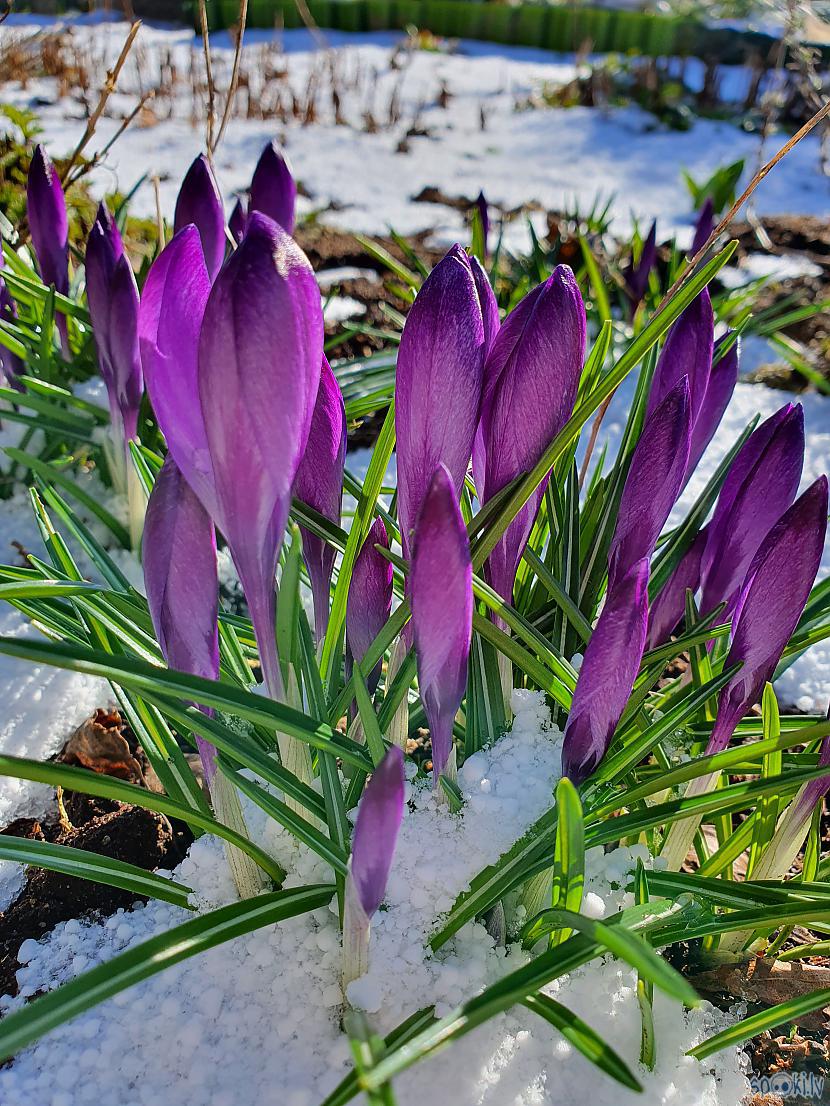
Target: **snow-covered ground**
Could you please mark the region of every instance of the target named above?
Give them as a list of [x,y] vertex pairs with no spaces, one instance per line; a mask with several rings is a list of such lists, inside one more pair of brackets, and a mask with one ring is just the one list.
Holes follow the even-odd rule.
[[[483,188],[488,198],[508,210],[533,201],[552,210],[577,201],[584,210],[597,198],[615,196],[614,215],[617,226],[625,230],[632,218],[659,219],[661,233],[690,223],[692,206],[680,170],[701,179],[725,162],[744,156],[751,171],[757,160],[758,139],[727,122],[697,119],[687,133],[658,127],[654,117],[633,106],[605,111],[587,108],[518,110],[516,105],[541,92],[546,82],[560,84],[576,73],[574,57],[463,40],[453,55],[420,50],[391,57],[404,36],[392,33],[353,35],[325,31],[329,60],[307,31],[290,31],[278,38],[284,48],[285,86],[302,97],[312,71],[319,86],[316,121],[311,125],[234,118],[216,155],[217,174],[229,205],[234,191],[246,188],[259,151],[277,132],[309,197],[301,200],[301,211],[337,206],[323,218],[351,231],[382,232],[390,225],[403,234],[434,227],[437,242],[452,242],[463,226],[463,212],[411,200],[427,185],[470,200]],[[132,124],[92,179],[97,191],[130,190],[146,174],[131,208],[154,217],[156,200],[148,177],[158,175],[162,209],[171,217],[182,174],[204,145],[204,124],[193,125],[189,80],[181,77],[172,116],[148,125]],[[136,103],[139,91],[154,87],[162,60],[170,56],[182,76],[201,64],[201,41],[189,30],[144,26],[111,103],[90,150],[103,146]],[[830,183],[819,168],[818,140],[811,137],[800,144],[757,190],[757,212],[825,215],[830,199]],[[30,80],[24,88],[4,87],[0,97],[20,106],[34,106],[43,125],[45,141],[53,154],[66,154],[81,135],[86,120],[80,103],[58,98],[55,80]],[[92,52],[100,70],[117,55],[126,33],[126,24],[80,20],[72,31],[81,49]],[[223,88],[230,68],[231,46],[225,33],[212,36],[217,84]],[[0,27],[0,44],[44,25],[29,16],[12,17]],[[724,69],[723,90],[730,99],[741,100],[750,77],[749,70]],[[249,31],[244,52],[247,66],[275,36],[268,31]],[[334,125],[330,73],[333,65],[342,115],[349,125]],[[407,153],[397,148],[413,123],[429,134],[407,138]],[[399,122],[388,128],[385,123],[393,97],[398,102]],[[526,241],[525,223],[519,219],[512,232],[520,245]],[[362,120],[369,110],[381,128],[370,134]],[[450,95],[445,109],[438,104],[442,85]],[[700,65],[690,62],[689,79],[695,81]],[[165,104],[149,105],[164,117],[169,107]]]
[[[349,1069],[349,1047],[338,1025],[341,1002],[339,937],[334,905],[257,931],[207,952],[123,993],[47,1036],[0,1073],[0,1101],[6,1106],[82,1106],[111,1101],[122,1106],[315,1106]],[[519,948],[499,949],[481,924],[469,924],[436,957],[425,952],[424,941],[435,920],[483,865],[491,862],[547,808],[560,770],[561,739],[537,693],[517,693],[512,734],[469,760],[459,778],[467,803],[462,818],[435,804],[429,784],[406,787],[411,807],[404,819],[385,902],[373,925],[369,974],[349,988],[352,1001],[365,1007],[382,1033],[416,1010],[434,1004],[439,1016],[526,960]],[[603,1076],[542,1020],[519,1007],[492,1020],[443,1053],[426,1060],[394,1081],[399,1106],[428,1102],[464,1106],[562,1106],[589,1098],[593,1106],[736,1106],[749,1089],[735,1048],[700,1063],[685,1056],[685,1050],[727,1023],[727,1017],[707,1005],[690,1012],[656,993],[657,1063],[653,1074],[637,1065],[641,1027],[635,973],[611,958],[593,963],[544,989],[584,1018],[625,1060],[645,1086],[638,1096]],[[67,921],[39,942],[28,941],[21,950],[20,998],[0,1001],[0,1010],[20,1006],[25,996],[60,983],[188,917],[183,909],[151,902],[101,922]],[[622,888],[638,854],[650,866],[644,848],[603,855],[601,849],[589,852],[584,912],[598,919],[633,902]],[[201,838],[175,873],[205,904],[218,905],[236,898],[221,848],[212,838]],[[246,813],[252,833],[288,869],[288,886],[328,881],[331,873],[288,834],[251,807]]]
[[[461,234],[464,214],[440,205],[411,202],[425,185],[472,199],[480,189],[505,209],[534,202],[551,209],[615,194],[616,225],[659,217],[661,233],[690,225],[690,201],[679,170],[701,177],[739,155],[754,165],[758,141],[727,123],[697,120],[688,133],[665,131],[639,109],[515,110],[518,102],[575,73],[574,59],[465,41],[453,56],[418,51],[389,66],[399,35],[327,36],[342,77],[342,113],[354,125],[335,125],[329,106],[314,124],[277,127],[306,193],[300,210],[328,209],[322,217],[347,229],[369,232],[433,230],[438,243]],[[13,1106],[75,1106],[111,1099],[123,1106],[220,1106],[257,1101],[282,1106],[313,1106],[347,1068],[349,1049],[337,1026],[337,937],[332,916],[326,910],[236,940],[130,991],[57,1032],[0,1072],[0,1102]],[[495,859],[545,808],[560,767],[556,732],[547,728],[544,710],[530,698],[521,703],[513,734],[466,766],[460,778],[469,800],[465,818],[452,820],[421,793],[407,817],[385,911],[376,919],[373,973],[355,993],[385,1029],[418,1006],[437,1001],[442,1011],[519,962],[520,953],[500,953],[481,927],[469,926],[439,960],[424,957],[422,934],[482,865]],[[513,1011],[395,1084],[403,1105],[426,1098],[468,1106],[543,1106],[590,1096],[596,1106],[624,1101],[626,1093],[604,1079],[531,1014]],[[99,682],[0,658],[0,751],[46,757],[108,693]],[[685,1049],[713,1029],[716,1014],[688,1014],[658,997],[658,1065],[640,1101],[651,1106],[735,1106],[747,1088],[733,1051],[702,1065],[682,1057]],[[174,907],[154,902],[100,923],[69,922],[22,952],[23,996],[64,980],[181,919]],[[192,127],[185,90],[170,118],[129,129],[91,179],[97,192],[128,191],[145,175],[158,175],[162,209],[170,218],[181,176],[204,142],[203,126]],[[636,1065],[640,1029],[631,973],[611,961],[576,973],[555,992]],[[826,214],[830,185],[820,172],[816,140],[808,139],[761,185],[755,206],[760,213]],[[188,31],[146,27],[112,108],[128,113],[169,50],[184,72],[201,47]],[[71,150],[85,126],[79,103],[58,97],[54,81],[34,80],[25,87],[0,87],[0,99],[37,109],[52,154]],[[722,426],[675,514],[680,516],[753,413],[768,416],[789,397],[760,387],[740,384]],[[276,134],[272,122],[233,119],[217,156],[217,170],[229,207],[234,191],[246,187],[259,150]],[[817,646],[778,681],[781,698],[810,710],[824,710],[830,693],[829,644]],[[220,847],[202,838],[176,874],[207,902],[220,903],[231,894]],[[807,436],[805,483],[827,469],[830,452],[830,403],[820,396],[804,396]],[[0,504],[0,560],[15,558],[12,540],[37,550],[40,538],[23,494]],[[251,825],[299,883],[328,877],[287,835],[251,816]],[[320,49],[304,31],[283,35],[289,84],[297,90],[320,64]],[[88,50],[111,62],[125,35],[124,24],[80,21],[74,32]],[[0,784],[0,823],[43,802],[44,790],[4,779]],[[617,908],[623,900],[599,857],[593,857],[589,903],[599,913]],[[381,117],[394,92],[400,103],[400,122],[371,134],[359,123],[369,102]],[[612,405],[603,432],[614,448],[631,391],[627,384]],[[35,28],[34,17],[11,18],[0,29],[0,44]],[[136,192],[132,209],[154,216],[155,197],[148,179]],[[231,60],[228,38],[214,38],[220,85]],[[29,633],[13,610],[0,611],[0,633]],[[105,116],[91,148],[104,145],[120,122]],[[415,121],[430,133],[397,146]],[[0,893],[12,890],[18,871],[0,872]],[[273,35],[249,34],[247,50],[257,50]],[[726,74],[737,99],[746,73]],[[278,984],[262,988],[263,971],[279,975]],[[451,94],[447,109],[436,103],[443,84]],[[526,232],[517,222],[513,241],[521,245]],[[441,841],[433,856],[422,843]]]

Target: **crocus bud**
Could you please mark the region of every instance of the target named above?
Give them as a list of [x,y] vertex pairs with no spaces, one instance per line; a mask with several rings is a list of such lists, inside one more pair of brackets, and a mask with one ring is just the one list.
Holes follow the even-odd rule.
[[[145,586],[150,614],[162,654],[170,667],[207,679],[217,679],[219,673],[218,625],[218,582],[214,526],[209,516],[175,464],[170,453],[156,479],[147,507],[143,543],[143,562]],[[197,742],[206,782],[210,788],[216,770],[214,747],[208,742],[198,737]]]
[[[486,502],[520,474],[530,471],[572,413],[583,363],[586,338],[586,316],[581,294],[571,269],[561,264],[546,281],[529,293],[505,319],[493,343],[484,371],[486,386],[482,409],[481,444],[483,455],[476,458],[477,479],[484,468],[483,488],[477,488],[481,502]],[[485,570],[488,581],[507,602],[511,601],[516,571],[539,507],[547,481],[543,481],[506,531],[488,559]]]
[[[693,427],[689,458],[685,480],[688,482],[715,433],[730,402],[738,378],[740,340],[736,340],[722,357],[712,365],[703,400],[697,412]],[[731,336],[731,330],[721,337],[714,345],[713,361],[717,358],[718,350]]]
[[382,902],[385,893],[403,814],[405,785],[404,758],[399,746],[391,746],[365,786],[358,809],[346,882],[343,930],[343,977],[344,987],[367,972],[371,920]]
[[[35,148],[30,165],[27,182],[27,216],[32,242],[42,277],[45,284],[54,286],[57,292],[65,296],[69,293],[68,256],[68,223],[65,199],[60,179],[42,145],[38,144]],[[61,338],[65,356],[69,353],[65,315],[56,313],[56,322]]]
[[690,253],[692,257],[702,248],[709,238],[715,226],[714,213],[714,206],[711,197],[707,197],[699,212],[695,227],[694,235]]
[[647,409],[647,416],[652,414],[666,396],[683,377],[687,377],[689,385],[691,424],[695,422],[703,404],[707,389],[713,356],[714,318],[708,289],[704,289],[689,305],[670,329],[658,361],[651,387]]
[[485,337],[482,309],[470,259],[458,245],[453,246],[425,280],[407,317],[398,352],[396,376],[396,418],[398,485],[398,507],[403,555],[410,559],[412,532],[437,465],[444,464],[450,474],[456,493],[460,492],[470,458],[480,410]]
[[[338,526],[340,522],[347,435],[345,408],[342,393],[327,359],[323,355],[321,376],[305,452],[297,472],[293,495]],[[325,635],[328,622],[330,585],[335,557],[335,548],[305,528],[301,527],[304,559],[311,583],[315,618],[315,632],[318,646]]]
[[690,547],[684,555],[650,607],[646,650],[654,649],[667,642],[684,616],[687,590],[695,593],[699,587],[702,557],[705,549],[708,535],[708,526],[699,531]]
[[257,164],[251,183],[250,192],[249,213],[260,212],[278,223],[288,235],[292,235],[295,224],[296,185],[287,159],[276,142],[272,141],[264,149]]
[[488,251],[488,244],[490,225],[488,206],[483,190],[479,194],[475,202],[475,206],[478,213],[481,226],[485,258],[487,257]]
[[[19,357],[4,346],[0,345],[0,373],[6,385],[18,391],[25,391],[24,386],[18,381],[17,377],[25,372],[25,365]],[[4,281],[0,275],[0,319],[6,322],[14,323],[18,317],[15,303]],[[0,256],[0,271],[3,267],[2,254]]]
[[320,380],[323,351],[323,320],[319,291],[308,259],[280,226],[259,212],[252,213],[242,242],[213,283],[202,322],[198,358],[198,387],[215,488],[214,520],[227,542],[249,606],[266,683],[272,697],[281,698],[283,690],[275,639],[275,572],[291,502],[292,487],[305,449]]
[[213,475],[198,387],[198,341],[211,284],[196,226],[189,226],[177,233],[151,266],[142,291],[139,315],[139,341],[145,380],[156,418],[178,467],[211,515],[215,515],[215,495]]
[[806,604],[821,561],[828,514],[828,482],[823,475],[811,485],[780,518],[763,540],[749,567],[735,613],[731,646],[724,663],[726,669],[739,662],[742,666],[720,694],[716,721],[706,752],[715,754],[726,747],[739,721],[760,695],[765,683],[771,679],[785,647],[796,627]]
[[86,250],[85,265],[88,303],[96,341],[100,371],[107,389],[113,427],[120,430],[125,443],[136,436],[138,415],[143,387],[143,377],[138,341],[139,294],[132,268],[124,252],[121,237],[115,222],[105,205],[101,204],[90,232]]
[[[346,656],[347,678],[351,675],[353,659],[361,666],[370,646],[388,620],[391,612],[393,585],[393,571],[391,562],[378,551],[375,546],[389,547],[388,536],[381,520],[376,518],[357,556],[350,581],[346,618],[346,634],[347,652]],[[370,673],[364,673],[370,695],[376,690],[383,664],[380,659]]]
[[477,258],[470,256],[468,258],[479,299],[479,305],[481,310],[484,329],[484,356],[487,357],[500,327],[500,322],[498,304],[491,282],[485,270]]
[[648,614],[648,560],[642,559],[633,565],[608,594],[603,608],[586,648],[565,730],[563,749],[563,773],[577,786],[589,777],[604,757],[629,698],[639,669],[644,647]]
[[473,603],[471,558],[467,533],[461,514],[452,477],[444,465],[436,469],[417,523],[410,577],[412,615],[420,691],[431,734],[434,787],[447,767],[452,745],[452,726],[466,689],[468,659],[471,639]]
[[651,557],[658,539],[680,491],[687,464],[691,427],[688,379],[684,377],[675,385],[645,422],[633,454],[620,501],[616,525],[609,552],[609,590],[613,590],[614,582],[626,574],[637,561]]
[[247,209],[244,199],[240,197],[236,201],[229,220],[229,228],[232,236],[237,243],[241,242],[245,229],[247,221]]
[[[729,616],[751,561],[768,531],[795,498],[801,476],[804,454],[803,408],[788,405],[752,433],[735,460],[736,478],[730,472],[723,486],[710,527],[710,535],[701,565],[702,589],[701,610],[705,615],[722,602],[728,603],[724,618]],[[745,469],[744,449],[754,461]],[[763,447],[756,453],[755,435],[759,435]]]
[[211,280],[215,278],[224,261],[226,241],[224,211],[220,192],[211,166],[205,155],[200,154],[192,163],[184,179],[177,198],[174,217],[174,233],[192,223],[198,228],[207,267]]
[[639,258],[636,263],[633,259],[623,275],[631,303],[631,310],[632,316],[644,298],[648,287],[648,278],[657,261],[656,220],[652,225],[648,235],[643,244]]

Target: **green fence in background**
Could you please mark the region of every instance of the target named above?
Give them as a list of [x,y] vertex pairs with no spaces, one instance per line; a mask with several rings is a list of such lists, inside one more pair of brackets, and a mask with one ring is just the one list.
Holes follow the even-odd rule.
[[[663,16],[596,8],[529,4],[514,6],[496,2],[468,0],[307,0],[309,11],[319,27],[345,31],[402,30],[411,25],[444,37],[460,37],[571,52],[590,39],[596,52],[636,50],[645,54],[687,53],[694,40],[696,24]],[[269,28],[281,23],[286,29],[304,26],[294,0],[249,0],[248,27]],[[229,27],[238,20],[238,0],[208,0],[211,27]]]
[[[573,52],[588,42],[594,52],[632,52],[653,56],[676,55],[712,58],[723,63],[742,63],[755,54],[766,60],[775,41],[767,35],[708,27],[698,21],[659,14],[576,5],[531,3],[513,5],[491,0],[306,0],[310,12],[318,27],[351,32],[378,30],[402,30],[412,25],[440,36],[490,41],[502,44],[536,47],[562,52]],[[295,0],[249,0],[248,26],[256,28],[298,28],[304,25]],[[215,29],[233,26],[238,19],[238,0],[207,0],[210,25]]]

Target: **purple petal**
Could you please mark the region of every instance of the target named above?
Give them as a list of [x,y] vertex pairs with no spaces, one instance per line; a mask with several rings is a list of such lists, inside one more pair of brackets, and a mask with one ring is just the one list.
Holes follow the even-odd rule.
[[[694,423],[686,479],[688,481],[713,437],[731,400],[738,377],[739,368],[740,340],[734,343],[723,357],[711,368],[705,394]],[[730,337],[732,332],[728,332],[714,344],[714,356],[720,345]]]
[[[716,509],[710,529],[710,536],[702,563],[702,592],[701,611],[706,614],[721,602],[728,603],[727,618],[751,562],[762,541],[773,525],[795,498],[801,476],[804,454],[803,410],[800,405],[789,408],[782,418],[775,421],[771,435],[766,437],[765,424],[754,433],[764,432],[765,444],[738,489],[723,487],[730,502],[728,513]],[[753,434],[744,447],[750,444]]]
[[247,211],[244,199],[240,197],[236,201],[229,220],[229,228],[232,235],[237,244],[241,241],[244,234],[247,221]]
[[743,666],[721,692],[716,722],[707,748],[708,753],[718,752],[726,747],[739,721],[760,695],[766,682],[771,679],[785,647],[796,627],[809,597],[822,558],[828,511],[828,479],[822,476],[809,487],[783,515],[764,538],[749,568],[733,621],[732,643],[724,664],[725,669],[739,662]]
[[143,388],[143,378],[138,336],[139,295],[134,275],[127,256],[123,254],[116,262],[110,285],[110,321],[108,332],[109,369],[112,375],[107,384],[111,399],[115,401],[122,417],[126,441],[135,438],[137,431],[137,423]]
[[[26,371],[23,361],[4,346],[0,346],[0,372],[7,386],[24,393],[26,388],[16,379]],[[7,322],[14,323],[18,317],[16,305],[4,281],[0,276],[0,319]],[[0,256],[0,271],[3,267],[2,254]]]
[[700,211],[696,222],[694,235],[690,253],[692,257],[702,248],[715,228],[714,207],[711,197],[707,197]]
[[198,229],[206,263],[211,280],[215,278],[224,261],[226,240],[224,210],[220,193],[213,171],[205,155],[200,154],[192,163],[185,177],[177,198],[174,219],[174,232],[178,232],[188,225],[194,224]]
[[684,376],[688,378],[691,404],[691,422],[695,422],[702,407],[707,389],[713,356],[714,319],[708,290],[704,289],[683,312],[669,331],[658,361],[651,387],[647,409],[647,416],[652,414],[666,396]]
[[687,463],[690,437],[690,406],[688,380],[684,377],[673,388],[646,421],[634,451],[620,502],[616,526],[609,553],[609,589],[613,589],[613,581],[625,575],[638,560],[650,557],[680,491]]
[[[393,570],[391,562],[375,549],[376,544],[389,549],[387,532],[381,520],[376,518],[357,556],[350,580],[346,620],[347,664],[347,679],[351,674],[351,658],[361,664],[370,646],[388,620],[391,612],[393,584]],[[370,674],[363,672],[370,694],[376,689],[382,671],[382,661],[379,660]]]
[[[210,518],[176,466],[169,453],[148,500],[143,541],[143,561],[145,585],[151,620],[164,657],[170,667],[208,679],[217,679],[219,673],[218,625],[218,583],[214,526]],[[210,743],[196,738],[208,784],[215,773],[215,751]]]
[[701,563],[707,540],[708,528],[704,527],[698,533],[695,539],[656,598],[650,609],[646,650],[654,649],[667,642],[684,616],[687,589],[694,593],[698,590],[700,581]]
[[198,341],[211,284],[205,263],[197,227],[190,226],[177,233],[150,268],[142,292],[139,315],[139,337],[142,362],[147,388],[158,422],[177,465],[208,511],[214,514],[213,476],[198,386]]
[[[293,495],[335,524],[340,525],[347,432],[344,402],[340,388],[327,359],[323,355],[321,376],[305,452],[297,473]],[[335,557],[334,547],[301,526],[304,559],[311,583],[314,604],[316,641],[320,643],[325,635],[328,621],[330,584]]]
[[648,235],[643,244],[639,259],[635,264],[633,260],[624,275],[630,298],[633,313],[644,298],[648,285],[648,278],[657,261],[656,222],[653,222]]
[[[484,487],[477,490],[484,503],[519,475],[530,471],[572,414],[585,352],[586,318],[581,294],[570,267],[559,265],[551,276],[524,298],[503,323],[495,339],[484,369],[485,388],[481,425],[484,460]],[[515,574],[536,515],[546,481],[542,483],[490,555],[485,570],[489,582],[507,602],[511,601]]]
[[295,224],[296,185],[287,159],[275,141],[271,141],[263,150],[254,173],[250,189],[249,213],[259,212],[267,216],[279,224],[288,235],[292,234]]
[[[27,182],[27,216],[32,243],[44,283],[55,287],[56,292],[66,296],[69,290],[68,260],[69,256],[68,235],[68,223],[64,193],[58,174],[42,145],[38,144],[35,148],[30,165]],[[63,313],[59,312],[55,314],[55,322],[61,337],[62,348],[65,355],[69,355],[67,321]]]
[[57,292],[67,296],[69,290],[68,275],[68,223],[64,194],[58,174],[42,145],[38,144],[33,153],[27,181],[27,215],[32,241],[44,283],[54,285]]
[[616,582],[609,594],[586,648],[566,726],[563,747],[563,773],[578,785],[591,775],[605,755],[632,691],[644,649],[648,611],[648,561],[644,559],[634,564],[628,573]]
[[465,693],[473,611],[472,574],[469,544],[452,477],[442,464],[436,470],[417,523],[409,583],[420,692],[429,725],[432,745],[434,786],[446,768],[451,749],[453,722]]
[[215,484],[214,520],[228,543],[250,609],[267,686],[274,697],[280,696],[282,687],[275,641],[275,570],[291,503],[292,488],[306,445],[320,379],[323,350],[323,319],[319,291],[308,259],[278,224],[256,211],[250,217],[243,241],[219,274],[208,299],[200,334],[198,384]]
[[396,376],[396,417],[399,519],[404,557],[411,558],[411,534],[437,465],[443,463],[449,470],[456,492],[460,492],[470,458],[480,408],[484,354],[484,329],[481,307],[470,261],[464,251],[456,244],[435,267],[420,290],[406,320],[398,353]]
[[359,805],[352,840],[350,875],[366,918],[371,919],[383,900],[403,814],[405,786],[403,753],[398,746],[391,746],[367,783]]

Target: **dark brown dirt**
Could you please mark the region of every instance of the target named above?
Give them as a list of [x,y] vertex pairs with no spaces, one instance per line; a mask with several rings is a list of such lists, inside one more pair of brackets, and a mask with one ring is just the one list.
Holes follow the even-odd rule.
[[[143,808],[66,791],[61,796],[63,811],[57,800],[49,816],[41,820],[28,818],[18,819],[1,831],[4,835],[47,841],[107,856],[150,870],[174,867],[183,857],[193,838],[188,828]],[[0,917],[0,994],[16,994],[17,952],[24,939],[38,939],[60,922],[84,916],[106,916],[133,904],[139,896],[115,888],[31,867],[20,895]],[[144,756],[122,724],[118,713],[99,711],[72,735],[56,759],[147,786],[155,777],[150,774]]]

